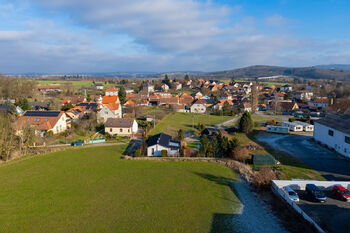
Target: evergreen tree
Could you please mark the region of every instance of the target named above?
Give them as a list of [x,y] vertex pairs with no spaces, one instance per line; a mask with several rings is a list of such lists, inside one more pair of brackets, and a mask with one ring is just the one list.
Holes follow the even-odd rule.
[[126,92],[124,87],[120,87],[118,94],[118,96],[120,100],[121,103],[124,104],[126,100]]
[[189,81],[190,79],[188,74],[186,74],[184,80]]
[[167,74],[165,74],[165,77],[162,82],[167,85],[168,85],[170,89],[171,86],[171,83],[169,79]]
[[251,117],[251,114],[247,111],[245,111],[242,116],[239,123],[239,130],[244,133],[250,133],[253,129],[253,121]]
[[30,109],[30,105],[28,100],[25,98],[20,98],[18,102],[15,104],[18,106],[23,110],[25,111]]
[[184,130],[180,129],[179,128],[177,138],[179,142],[180,140],[180,142],[184,140]]
[[200,146],[200,151],[199,151],[201,156],[204,157],[205,157],[208,149],[209,141],[206,135],[203,135],[200,141],[201,145]]
[[287,100],[291,100],[292,98],[292,92],[289,90],[288,89],[285,93],[284,99]]

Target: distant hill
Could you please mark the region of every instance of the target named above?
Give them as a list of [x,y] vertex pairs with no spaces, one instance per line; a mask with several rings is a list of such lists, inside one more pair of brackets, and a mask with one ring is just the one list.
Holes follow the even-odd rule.
[[279,75],[296,77],[316,79],[329,79],[346,80],[350,80],[350,70],[340,69],[321,68],[315,67],[305,67],[293,68],[289,67],[269,66],[264,66],[259,65],[255,66],[251,66],[232,70],[220,71],[204,73],[200,74],[201,77],[216,79],[228,79],[233,76],[238,79],[241,78],[253,78],[273,76],[277,76]]
[[331,69],[349,70],[350,70],[350,64],[331,64],[327,65],[321,65],[313,66],[316,68]]

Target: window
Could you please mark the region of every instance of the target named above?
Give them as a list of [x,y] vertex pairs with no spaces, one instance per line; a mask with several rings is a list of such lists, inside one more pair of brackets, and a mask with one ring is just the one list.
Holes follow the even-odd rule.
[[110,128],[110,132],[114,131],[112,129],[112,128]]
[[345,143],[350,144],[350,137],[346,136],[345,137]]
[[128,133],[130,133],[130,129],[128,129]]
[[123,129],[121,127],[120,132],[123,132]]
[[328,135],[330,136],[334,136],[334,131],[332,130],[328,130]]
[[155,151],[153,147],[152,149],[152,154],[153,156]]

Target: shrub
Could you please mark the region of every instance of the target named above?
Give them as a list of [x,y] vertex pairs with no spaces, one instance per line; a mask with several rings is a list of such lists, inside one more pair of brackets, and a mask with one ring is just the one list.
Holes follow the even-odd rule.
[[246,148],[238,148],[234,149],[231,153],[231,158],[233,158],[233,159],[241,162],[245,162],[246,160],[250,158],[249,150]]
[[260,189],[269,189],[271,185],[272,180],[276,179],[275,173],[273,171],[271,167],[264,167],[254,174],[255,186]]
[[259,128],[260,127],[260,123],[258,122],[254,122],[254,126],[255,128]]
[[166,150],[162,150],[161,153],[161,157],[167,157],[168,155],[168,151]]
[[45,135],[46,136],[53,136],[53,132],[51,131],[47,131]]

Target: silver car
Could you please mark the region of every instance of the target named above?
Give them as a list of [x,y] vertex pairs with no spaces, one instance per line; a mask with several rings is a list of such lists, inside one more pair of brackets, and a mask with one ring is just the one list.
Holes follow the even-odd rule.
[[297,202],[299,201],[299,197],[295,191],[289,186],[285,186],[283,189],[284,191],[291,200]]

